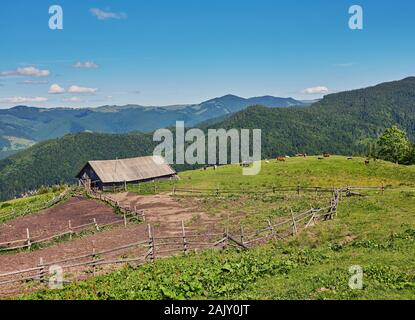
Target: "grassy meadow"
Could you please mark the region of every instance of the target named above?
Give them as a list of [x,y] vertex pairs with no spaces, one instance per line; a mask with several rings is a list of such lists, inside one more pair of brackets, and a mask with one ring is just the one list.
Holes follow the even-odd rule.
[[[360,196],[344,197],[335,220],[320,223],[314,227],[305,230],[296,237],[260,246],[248,251],[230,249],[224,252],[209,251],[191,254],[187,257],[166,258],[138,268],[125,267],[114,273],[70,285],[59,291],[47,290],[19,297],[23,299],[415,299],[415,168],[401,166],[380,161],[372,162],[366,166],[363,159],[347,160],[344,156],[321,160],[313,157],[288,159],[286,163],[264,162],[261,175],[250,177],[241,176],[241,167],[233,165],[207,170],[184,172],[176,183],[177,188],[207,188],[234,189],[238,187],[253,190],[266,190],[275,186],[293,185],[331,187],[358,186],[379,186],[383,183],[388,187],[384,194],[379,191],[363,191]],[[326,203],[331,195],[310,192],[298,195],[293,191],[285,198],[279,198],[269,191],[252,194],[232,194],[211,196],[210,190],[194,198],[211,214],[243,215],[241,223],[256,228],[265,218],[283,216],[288,208],[308,208],[312,204]],[[359,265],[363,271],[363,289],[353,291],[349,286],[349,267]],[[130,192],[154,193],[154,182],[143,186],[130,186]],[[156,184],[156,192],[166,192],[173,186],[172,182],[161,182]],[[176,195],[180,201],[194,201],[183,195]]]

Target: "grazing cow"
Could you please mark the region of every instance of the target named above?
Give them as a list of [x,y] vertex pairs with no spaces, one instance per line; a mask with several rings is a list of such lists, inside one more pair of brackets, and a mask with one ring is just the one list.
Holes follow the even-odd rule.
[[277,161],[284,162],[286,161],[285,157],[277,157]]
[[325,153],[322,155],[326,158],[329,158],[331,155],[329,153]]
[[318,157],[318,160],[324,160],[324,158],[322,157]]
[[353,160],[353,157],[348,157],[347,160]]
[[370,164],[370,160],[368,159],[365,160],[365,165],[369,165]]

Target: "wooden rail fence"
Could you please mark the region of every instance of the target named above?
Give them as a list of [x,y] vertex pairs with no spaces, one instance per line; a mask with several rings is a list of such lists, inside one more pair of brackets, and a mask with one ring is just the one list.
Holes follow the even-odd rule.
[[[95,274],[97,268],[106,265],[129,264],[133,263],[137,266],[147,262],[152,262],[159,258],[167,257],[176,254],[182,254],[187,255],[191,250],[216,249],[223,250],[230,247],[246,250],[256,245],[272,240],[280,240],[292,236],[296,236],[300,231],[313,225],[319,221],[333,219],[336,215],[341,193],[345,190],[335,190],[329,206],[324,208],[314,209],[299,213],[292,213],[286,220],[273,223],[269,220],[263,229],[247,233],[240,227],[240,234],[231,234],[227,228],[224,232],[200,233],[190,228],[186,228],[184,222],[181,222],[176,233],[165,236],[155,236],[152,225],[147,225],[148,239],[141,241],[98,252],[95,249],[95,243],[93,243],[93,249],[91,253],[47,263],[42,257],[36,267],[0,274],[0,286],[27,281],[38,281],[43,284],[50,267],[58,266],[65,270],[76,268],[87,268]],[[139,255],[132,258],[125,257],[120,260],[107,255],[118,252],[118,256],[122,254],[128,254],[132,250],[139,250]]]
[[31,249],[34,244],[40,244],[68,236],[69,236],[71,240],[73,236],[90,229],[93,227],[96,231],[100,232],[103,228],[118,224],[123,224],[127,226],[128,219],[119,219],[109,223],[102,224],[98,224],[96,218],[93,218],[90,223],[88,223],[76,226],[73,226],[71,220],[68,221],[68,227],[65,231],[44,237],[32,237],[29,228],[26,229],[26,237],[22,239],[8,241],[4,241],[0,243],[0,252],[11,251],[22,249]]
[[130,208],[132,207],[126,207],[121,205],[120,202],[113,199],[109,196],[101,192],[96,192],[88,189],[87,194],[89,197],[103,202],[110,206],[114,207],[116,210],[128,218],[131,218],[136,219],[140,221],[145,221],[145,210],[139,209],[137,209],[137,207]]

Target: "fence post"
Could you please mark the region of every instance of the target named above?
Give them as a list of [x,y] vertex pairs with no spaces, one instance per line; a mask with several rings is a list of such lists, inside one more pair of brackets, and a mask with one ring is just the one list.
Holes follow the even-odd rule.
[[244,230],[242,226],[241,225],[240,231],[241,229],[241,242],[244,246]]
[[93,218],[93,222],[95,225],[96,230],[99,232],[100,230],[99,226],[97,222],[96,218]]
[[306,228],[310,227],[313,224],[315,224],[315,216],[316,214],[314,209],[312,209],[311,212],[312,213],[311,216],[310,220],[308,222],[305,227]]
[[225,250],[226,250],[227,246],[228,246],[229,234],[228,228],[227,227],[224,234],[225,238],[223,244],[223,245],[222,249]]
[[125,212],[123,217],[124,219],[124,226],[127,227],[127,218]]
[[381,187],[382,193],[383,196],[385,191],[385,186],[383,181],[382,183]]
[[182,223],[182,230],[183,242],[183,246],[184,254],[187,255],[188,251],[187,242],[185,232],[185,226],[184,221],[180,222]]
[[68,224],[70,235],[70,240],[72,240],[73,234],[72,226],[71,221],[70,219],[68,222]]
[[148,230],[149,242],[149,246],[151,251],[150,252],[150,261],[153,262],[154,262],[155,258],[154,245],[154,238],[152,232],[151,226],[152,225],[148,224]]
[[39,267],[38,274],[39,281],[42,283],[44,283],[45,272],[45,268],[43,260],[43,257],[40,257],[38,267]]
[[95,265],[96,255],[95,240],[92,240],[92,261],[93,273],[94,277],[96,273],[96,263]]
[[176,185],[173,186],[172,195],[175,196],[176,194]]
[[273,227],[271,222],[269,218],[267,221],[268,223],[269,229],[270,227],[271,234],[274,239],[275,240],[276,240],[276,236],[275,232],[274,227]]
[[293,210],[291,208],[291,214],[293,225],[293,236],[295,236],[296,235],[298,230],[297,231],[297,227],[295,219]]
[[27,237],[27,245],[29,250],[31,249],[31,245],[30,234],[29,228],[26,229]]

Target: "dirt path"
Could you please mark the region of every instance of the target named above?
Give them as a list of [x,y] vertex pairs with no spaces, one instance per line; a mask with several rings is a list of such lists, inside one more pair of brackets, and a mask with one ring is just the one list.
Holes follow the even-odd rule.
[[155,225],[160,225],[160,228],[156,228],[156,231],[166,233],[178,231],[181,225],[181,221],[185,222],[186,226],[199,229],[201,231],[214,228],[218,219],[214,218],[203,212],[194,204],[187,202],[184,204],[177,199],[167,195],[141,196],[134,193],[119,193],[111,196],[114,200],[118,201],[121,205],[133,207],[135,206],[139,209],[145,209],[146,222]]

